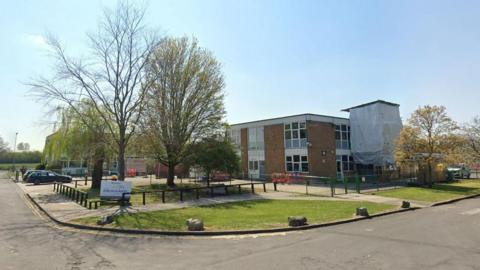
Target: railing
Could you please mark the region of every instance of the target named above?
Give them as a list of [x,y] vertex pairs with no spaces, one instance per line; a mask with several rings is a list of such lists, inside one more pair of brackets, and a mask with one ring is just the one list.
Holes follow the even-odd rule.
[[[261,185],[264,192],[267,192],[266,183],[243,183],[245,184],[223,185],[215,185],[203,187],[186,188],[178,189],[153,190],[149,191],[136,191],[122,194],[123,199],[118,201],[123,201],[125,200],[124,196],[129,194],[131,199],[135,195],[141,195],[141,199],[142,205],[146,205],[147,201],[146,199],[147,195],[151,195],[160,194],[162,203],[166,203],[166,193],[173,193],[177,192],[179,201],[183,202],[185,198],[185,193],[194,193],[197,200],[200,199],[201,190],[202,191],[206,190],[210,198],[215,197],[215,192],[219,189],[223,189],[225,195],[229,195],[230,193],[234,193],[233,189],[239,193],[236,194],[241,194],[244,190],[242,187],[248,186],[253,195],[255,192],[255,187]],[[104,200],[98,199],[88,199],[88,192],[81,191],[73,187],[60,183],[55,182],[53,185],[53,190],[60,194],[65,196],[80,204],[81,205],[90,209],[94,208],[98,209],[98,204]]]
[[88,196],[89,196],[87,192],[81,191],[77,189],[64,184],[65,183],[59,183],[55,182],[54,184],[53,182],[53,190],[60,194],[65,196],[69,198],[79,204],[85,207],[87,207]]

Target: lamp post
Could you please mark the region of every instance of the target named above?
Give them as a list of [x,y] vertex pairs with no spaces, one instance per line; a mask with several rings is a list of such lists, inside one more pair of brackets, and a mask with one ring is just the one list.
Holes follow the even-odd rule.
[[18,132],[15,132],[15,140],[13,144],[13,156],[12,161],[13,169],[15,172],[15,152],[17,149],[17,142]]

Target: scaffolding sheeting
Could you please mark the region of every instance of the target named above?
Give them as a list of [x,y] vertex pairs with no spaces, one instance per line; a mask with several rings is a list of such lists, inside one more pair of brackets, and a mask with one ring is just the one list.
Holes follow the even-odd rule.
[[394,156],[395,142],[399,135],[402,128],[402,123],[399,112],[399,106],[395,104],[383,102],[376,102],[348,109],[350,113],[351,139],[351,149],[354,160],[357,164],[381,166],[386,166],[394,164]]

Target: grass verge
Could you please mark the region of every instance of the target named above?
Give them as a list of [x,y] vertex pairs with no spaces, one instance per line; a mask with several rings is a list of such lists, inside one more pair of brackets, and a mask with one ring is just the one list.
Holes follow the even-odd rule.
[[471,195],[480,194],[480,180],[465,180],[453,183],[435,184],[432,188],[424,187],[408,187],[389,190],[380,191],[373,193],[376,195],[401,199],[418,201],[429,202],[431,203],[443,201]]
[[[284,227],[288,226],[287,221],[288,216],[306,216],[310,224],[329,222],[353,217],[356,207],[367,207],[370,214],[373,214],[397,208],[396,206],[369,202],[337,201],[305,200],[255,200],[195,207],[172,210],[148,212],[142,212],[129,215],[124,215],[117,217],[111,226],[118,228],[149,229],[182,231],[186,229],[185,222],[187,218],[199,218],[203,220],[205,225],[206,230],[233,230],[266,229]],[[94,225],[100,217],[90,217],[86,218],[81,218],[73,221],[81,224]]]

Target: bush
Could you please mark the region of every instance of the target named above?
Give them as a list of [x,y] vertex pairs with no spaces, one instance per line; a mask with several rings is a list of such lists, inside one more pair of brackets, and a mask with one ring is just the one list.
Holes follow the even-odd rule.
[[46,168],[45,164],[38,164],[35,168],[35,170],[45,170]]

